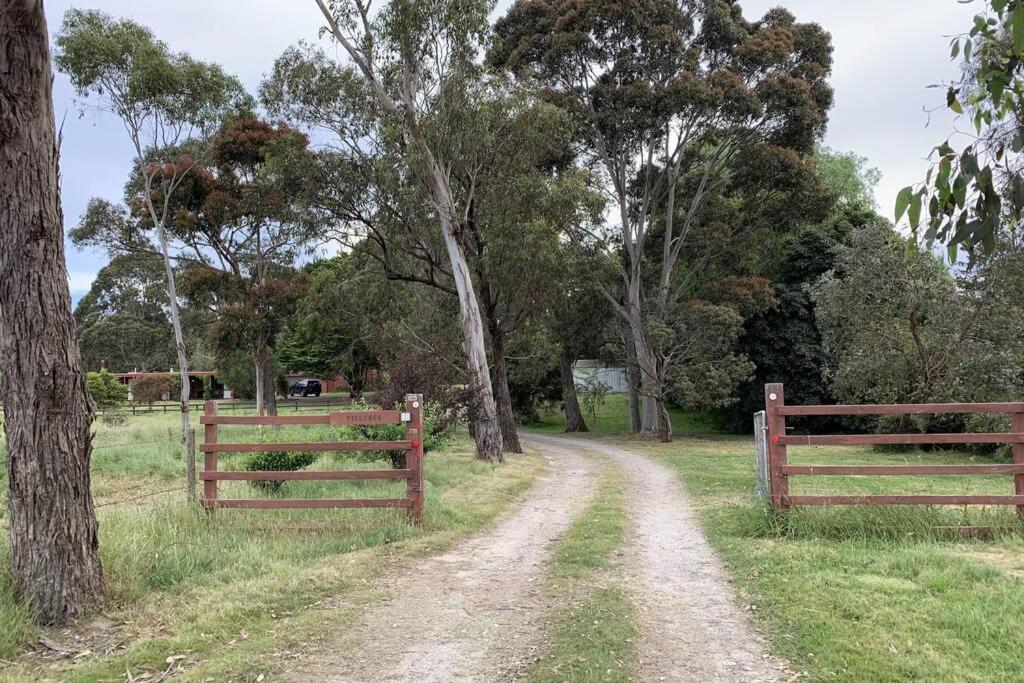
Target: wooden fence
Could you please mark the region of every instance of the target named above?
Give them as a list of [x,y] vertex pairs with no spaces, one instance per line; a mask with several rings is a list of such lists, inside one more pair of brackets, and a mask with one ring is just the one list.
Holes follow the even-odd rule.
[[[783,384],[766,384],[765,389],[765,411],[770,499],[773,508],[784,510],[796,505],[1015,505],[1020,514],[1024,516],[1024,403],[978,403],[798,406],[785,404]],[[815,446],[897,444],[969,444],[1012,444],[1013,464],[1001,464],[867,466],[789,465],[787,458],[787,446]],[[924,476],[947,475],[1013,475],[1013,495],[789,495],[789,476],[826,476],[830,475]],[[979,413],[1010,414],[1012,431],[1003,433],[964,433],[805,435],[786,435],[786,416],[823,416],[905,414],[938,414],[942,413]]]
[[[204,453],[204,465],[199,478],[204,482],[202,505],[209,510],[220,508],[359,508],[402,507],[407,509],[410,520],[418,524],[423,514],[423,441],[422,396],[408,394],[404,411],[391,410],[338,412],[319,415],[269,416],[235,416],[219,415],[217,401],[207,401],[200,421],[204,426],[204,439],[199,450]],[[326,452],[355,451],[390,451],[406,452],[406,467],[401,469],[318,471],[222,471],[218,469],[218,454],[225,452],[301,451]],[[218,497],[218,482],[226,480],[267,480],[272,481],[307,480],[406,480],[406,497],[390,499],[223,499]],[[359,441],[296,443],[224,443],[219,440],[220,425],[379,425],[406,424],[405,440],[396,441]]]

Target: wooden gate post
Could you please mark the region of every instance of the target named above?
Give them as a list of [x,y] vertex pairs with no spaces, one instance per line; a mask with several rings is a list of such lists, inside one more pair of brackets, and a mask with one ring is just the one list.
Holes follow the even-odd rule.
[[781,414],[779,409],[785,405],[783,387],[783,383],[770,383],[765,385],[765,407],[768,438],[768,446],[771,499],[772,507],[783,511],[788,510],[788,478],[782,472],[782,467],[787,464],[787,447],[779,441],[786,435],[786,423],[785,416]]
[[406,453],[406,468],[410,471],[407,481],[407,497],[409,501],[408,520],[416,525],[422,521],[424,497],[423,488],[424,481],[423,470],[423,456],[424,452],[423,437],[423,403],[421,395],[410,394],[406,396],[405,412],[409,413],[409,420],[406,424],[406,438],[410,443],[410,448]]
[[[1011,414],[1011,432],[1016,433],[1024,433],[1024,412],[1015,412]],[[1024,443],[1014,443],[1012,446],[1012,452],[1014,463],[1024,465]],[[1019,496],[1024,495],[1024,473],[1017,473],[1014,478],[1015,484],[1015,495]],[[1017,505],[1018,514],[1024,519],[1024,505]]]
[[[204,491],[202,505],[211,513],[215,508],[217,497],[217,480],[209,479],[204,479]],[[218,468],[218,454],[214,451],[204,451],[204,472],[216,472]],[[207,423],[205,427],[204,436],[204,445],[216,444],[218,440],[219,425]],[[209,400],[204,403],[204,412],[206,416],[216,416],[218,412],[217,401]]]

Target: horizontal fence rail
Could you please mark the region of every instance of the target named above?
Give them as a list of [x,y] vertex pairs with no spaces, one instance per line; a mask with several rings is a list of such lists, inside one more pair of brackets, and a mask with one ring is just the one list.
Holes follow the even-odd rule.
[[[783,384],[765,384],[764,428],[768,465],[768,490],[772,508],[784,510],[796,505],[1012,505],[1024,517],[1024,402],[861,405],[834,405],[794,406],[785,404]],[[905,445],[903,444],[1011,444],[1014,462],[1009,464],[863,466],[857,465],[789,465],[787,446]],[[952,414],[956,413],[979,413],[1008,414],[1011,419],[1011,431],[999,433],[867,434],[845,435],[786,435],[786,416],[825,416],[915,414]],[[1009,475],[1013,476],[1013,495],[790,495],[789,476],[878,476]]]
[[[200,422],[204,427],[204,439],[198,450],[204,454],[204,465],[199,479],[204,482],[202,504],[209,511],[220,508],[277,509],[406,508],[410,521],[417,523],[422,519],[424,498],[422,396],[407,395],[405,410],[354,411],[302,416],[227,416],[218,414],[218,401],[207,401]],[[406,467],[385,470],[271,471],[223,471],[218,469],[218,453],[233,452],[269,452],[405,451]],[[282,481],[379,480],[406,480],[405,498],[382,499],[223,499],[218,496],[218,481]],[[220,425],[278,426],[283,425],[384,425],[405,423],[406,439],[389,441],[291,442],[273,443],[233,443],[220,441]]]

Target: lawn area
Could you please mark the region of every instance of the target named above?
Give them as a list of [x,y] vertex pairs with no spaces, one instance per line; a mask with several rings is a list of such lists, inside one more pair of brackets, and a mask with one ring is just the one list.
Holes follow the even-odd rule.
[[[769,638],[774,653],[786,658],[809,680],[878,681],[934,680],[953,681],[1024,680],[1024,628],[1024,542],[1020,533],[1010,532],[991,540],[964,540],[933,534],[933,525],[973,523],[1015,524],[1013,510],[890,508],[799,509],[781,521],[754,500],[753,446],[750,438],[712,434],[681,437],[669,445],[622,436],[612,440],[656,458],[678,472],[697,505],[704,529],[728,567],[743,603],[752,605],[754,619]],[[1013,480],[1007,476],[984,477],[842,477],[794,478],[793,491],[869,493],[884,492],[1011,493]],[[958,452],[883,454],[864,448],[790,448],[790,462],[832,464],[967,463],[985,459]],[[598,413],[596,425],[603,432],[611,432],[626,424],[621,415]],[[542,429],[558,430],[557,417],[550,415]],[[623,409],[624,400],[605,404],[603,411]]]
[[[14,680],[107,680],[158,673],[181,665],[188,679],[252,679],[284,666],[299,647],[343,630],[372,596],[367,583],[391,561],[441,549],[486,524],[520,496],[543,466],[539,458],[517,457],[498,467],[474,459],[469,438],[461,433],[449,448],[426,455],[426,522],[419,529],[406,524],[404,510],[221,510],[211,516],[184,503],[183,455],[175,430],[179,420],[174,414],[137,416],[120,426],[98,423],[92,469],[109,603],[101,618],[72,630],[48,630],[44,635],[74,651],[75,657],[61,657],[52,652],[21,654],[39,635],[25,607],[13,602],[6,573],[8,540],[0,519],[0,655],[0,674],[0,678]],[[391,497],[404,495],[404,482],[336,481],[332,482],[287,482],[281,494],[287,497]],[[310,468],[380,468],[382,463],[326,454]],[[267,496],[242,482],[222,483],[223,498]],[[222,441],[245,441],[249,427],[222,428]],[[295,438],[294,427],[263,438],[286,440]],[[226,470],[240,454],[222,457]]]

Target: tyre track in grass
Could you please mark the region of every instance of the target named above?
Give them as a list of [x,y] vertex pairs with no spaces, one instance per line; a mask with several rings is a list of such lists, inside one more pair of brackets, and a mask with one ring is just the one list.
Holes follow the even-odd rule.
[[547,445],[542,448],[550,468],[529,491],[523,501],[494,525],[447,552],[394,567],[377,585],[382,597],[367,608],[351,630],[328,650],[308,659],[285,678],[294,681],[492,681],[512,679],[542,647],[546,618],[552,606],[547,603],[541,586],[552,547],[576,517],[589,503],[603,462],[580,455],[578,449]]
[[690,499],[675,473],[646,456],[596,440],[552,436],[528,435],[524,441],[534,448],[597,452],[608,457],[620,467],[628,484],[626,512],[631,524],[624,549],[624,579],[630,594],[637,602],[640,637],[638,647],[641,680],[650,681],[727,681],[734,682],[777,681],[788,677],[783,663],[770,657],[763,640],[754,633],[728,582],[726,571],[701,530]]

